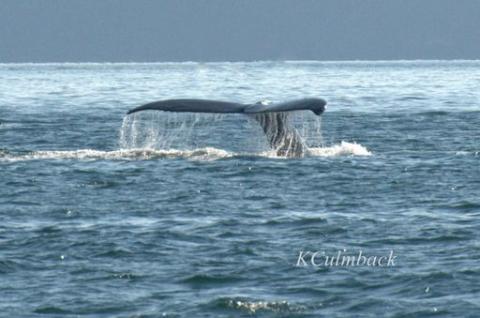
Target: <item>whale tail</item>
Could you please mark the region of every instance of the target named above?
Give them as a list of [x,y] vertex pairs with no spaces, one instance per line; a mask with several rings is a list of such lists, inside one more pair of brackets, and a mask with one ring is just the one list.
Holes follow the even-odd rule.
[[244,104],[211,100],[189,99],[180,99],[166,100],[149,103],[130,110],[127,114],[148,110],[154,110],[174,112],[226,113],[243,113],[251,117],[259,123],[264,133],[271,148],[276,151],[278,156],[297,157],[301,157],[305,155],[308,148],[298,132],[289,121],[289,113],[293,111],[306,110],[311,110],[315,115],[320,115],[324,112],[326,105],[326,101],[318,98],[306,98],[282,103],[271,103],[260,102],[253,104]]
[[300,157],[304,156],[307,150],[305,143],[298,132],[289,121],[289,114],[285,112],[274,112],[270,113],[264,113],[249,115],[252,117],[259,123],[264,133],[271,148],[275,151],[278,156],[291,157]]

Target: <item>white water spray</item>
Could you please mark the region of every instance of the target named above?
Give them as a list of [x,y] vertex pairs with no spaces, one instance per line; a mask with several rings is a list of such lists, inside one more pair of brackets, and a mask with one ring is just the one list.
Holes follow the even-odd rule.
[[[209,146],[211,142],[219,146],[229,146],[232,140],[224,137],[243,138],[242,146],[250,149],[249,145],[253,145],[256,149],[260,144],[262,148],[267,147],[265,134],[261,129],[258,122],[251,117],[240,114],[232,114],[226,115],[220,114],[159,112],[143,112],[130,115],[124,117],[119,138],[119,146],[123,149],[148,148],[161,149],[168,149],[172,148],[179,149],[183,147],[202,145]],[[306,112],[288,113],[288,124],[297,131],[306,145],[310,147],[320,147],[323,143],[321,128],[321,117]],[[277,129],[276,124],[271,122],[270,129]]]

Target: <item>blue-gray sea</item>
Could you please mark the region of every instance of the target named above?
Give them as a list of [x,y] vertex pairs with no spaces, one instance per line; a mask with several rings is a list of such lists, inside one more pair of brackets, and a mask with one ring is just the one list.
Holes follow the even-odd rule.
[[[0,317],[479,317],[480,309],[480,61],[309,62],[103,64],[0,64]],[[149,101],[176,98],[203,98],[250,103],[265,99],[276,102],[305,97],[322,97],[329,103],[320,121],[305,114],[303,131],[315,146],[311,154],[302,158],[278,158],[262,147],[265,137],[242,114],[222,116],[147,112],[125,118],[126,111]],[[356,263],[341,264],[345,257],[357,256]],[[370,258],[369,265],[358,254]]]

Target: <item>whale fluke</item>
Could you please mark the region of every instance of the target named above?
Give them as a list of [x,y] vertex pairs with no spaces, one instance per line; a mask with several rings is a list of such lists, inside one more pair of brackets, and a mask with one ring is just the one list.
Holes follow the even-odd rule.
[[152,110],[175,112],[216,113],[242,113],[251,116],[259,123],[263,130],[271,147],[276,151],[278,156],[299,157],[303,156],[307,152],[307,148],[299,133],[289,122],[289,112],[293,111],[308,110],[313,112],[317,115],[321,115],[324,111],[327,104],[325,100],[318,98],[306,98],[280,103],[271,103],[259,102],[252,104],[246,104],[229,102],[212,100],[196,99],[174,99],[158,101],[146,104],[133,109],[129,110],[127,114],[135,113],[141,111]]
[[245,104],[211,100],[193,99],[172,99],[168,100],[165,100],[153,102],[143,105],[128,111],[128,114],[146,110],[154,110],[174,112],[191,112],[214,113],[242,113],[246,106]]

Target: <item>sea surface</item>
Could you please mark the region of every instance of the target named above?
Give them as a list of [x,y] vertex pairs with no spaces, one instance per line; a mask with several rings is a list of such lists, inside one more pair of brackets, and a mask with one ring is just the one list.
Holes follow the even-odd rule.
[[[478,317],[480,312],[480,61],[286,62],[237,63],[0,64],[0,317]],[[148,112],[126,117],[127,110],[151,101],[174,98],[203,98],[252,103],[262,100],[281,101],[305,97],[323,97],[329,106],[320,119],[304,113],[297,122],[306,123],[302,131],[311,144],[312,152],[303,158],[281,158],[267,150],[262,132],[243,115],[203,115]],[[338,255],[358,257],[354,265],[325,261]]]

